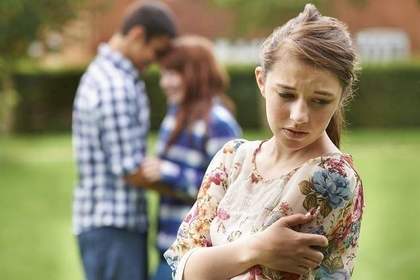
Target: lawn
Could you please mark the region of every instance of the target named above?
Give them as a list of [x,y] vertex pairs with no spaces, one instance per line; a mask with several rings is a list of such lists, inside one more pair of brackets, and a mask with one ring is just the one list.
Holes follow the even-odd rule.
[[[72,190],[75,180],[75,172],[69,135],[46,135],[42,136],[24,136],[0,138],[0,218],[2,225],[0,232],[0,278],[9,280],[32,279],[76,280],[82,277],[74,239],[71,232],[71,206]],[[410,279],[420,279],[420,202],[420,181],[419,177],[420,155],[420,130],[393,130],[391,131],[353,131],[346,134],[344,141],[343,150],[352,154],[364,181],[366,207],[363,221],[359,255],[353,278],[357,280]],[[150,194],[152,214],[156,207],[156,194]],[[246,136],[251,139],[261,138],[260,133],[249,132]],[[155,263],[156,256],[152,251],[152,267]]]

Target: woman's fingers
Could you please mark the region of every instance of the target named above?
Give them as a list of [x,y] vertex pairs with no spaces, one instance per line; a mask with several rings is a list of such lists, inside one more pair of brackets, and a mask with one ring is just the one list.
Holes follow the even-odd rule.
[[321,264],[321,261],[317,262],[319,261],[314,261],[311,259],[307,258],[303,258],[302,263],[303,266],[308,268],[313,269],[317,267]]
[[304,266],[301,266],[301,265],[297,267],[297,271],[296,273],[300,275],[304,275],[308,273],[309,272],[309,268]]
[[288,227],[292,227],[308,223],[311,222],[319,213],[320,209],[319,207],[317,208],[311,208],[306,214],[302,214],[300,213],[287,216],[283,217],[279,220],[283,225]]
[[326,247],[328,246],[328,240],[325,236],[317,234],[304,233],[300,233],[301,235],[301,237],[304,241],[305,245],[309,246]]
[[288,227],[292,227],[303,224],[309,223],[313,219],[312,215],[306,215],[302,214],[298,213],[300,214],[295,214],[288,216],[283,217],[278,220],[278,224],[279,223],[283,226]]
[[315,265],[320,265],[324,257],[324,255],[320,252],[316,250],[312,249],[308,249],[304,254],[303,257],[310,260],[315,263],[317,264]]

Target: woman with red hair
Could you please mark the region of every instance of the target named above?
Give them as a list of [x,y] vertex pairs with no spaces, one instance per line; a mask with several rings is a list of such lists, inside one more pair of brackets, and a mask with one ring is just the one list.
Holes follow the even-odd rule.
[[[143,165],[144,173],[147,179],[152,182],[161,182],[171,186],[174,190],[189,194],[192,198],[196,196],[208,165],[215,154],[226,142],[240,136],[241,130],[231,113],[233,109],[233,104],[225,94],[227,83],[227,76],[214,57],[211,42],[204,38],[195,36],[187,36],[176,40],[172,50],[161,62],[162,70],[160,84],[166,96],[168,105],[168,111],[161,125],[157,147],[157,158],[147,158]],[[160,204],[157,242],[157,246],[161,256],[175,240],[178,228],[191,207],[191,205],[169,197],[160,197]],[[163,257],[154,278],[160,280],[171,279],[171,271]]]

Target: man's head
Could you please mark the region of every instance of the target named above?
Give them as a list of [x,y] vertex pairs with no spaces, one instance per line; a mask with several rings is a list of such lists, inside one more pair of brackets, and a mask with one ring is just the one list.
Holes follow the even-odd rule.
[[148,2],[144,3],[138,1],[129,7],[123,21],[119,32],[122,38],[124,48],[123,52],[140,70],[144,70],[148,65],[158,59],[170,48],[170,42],[177,34],[174,17],[170,10],[162,3],[154,2]]

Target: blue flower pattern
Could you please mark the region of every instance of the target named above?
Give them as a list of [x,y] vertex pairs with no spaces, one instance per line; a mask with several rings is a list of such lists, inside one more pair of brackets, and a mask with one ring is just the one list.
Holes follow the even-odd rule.
[[344,204],[352,198],[353,194],[348,186],[349,182],[346,178],[339,174],[334,172],[329,172],[326,170],[322,170],[314,173],[312,180],[315,190],[324,197],[325,197],[333,209],[344,206]]
[[315,280],[350,280],[350,276],[349,272],[343,269],[336,270],[332,272],[329,271],[326,267],[322,266],[321,266],[316,273],[315,278]]

